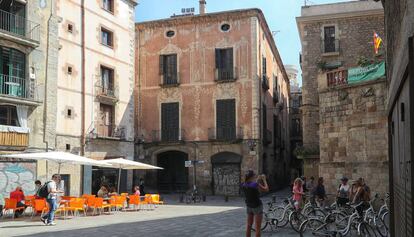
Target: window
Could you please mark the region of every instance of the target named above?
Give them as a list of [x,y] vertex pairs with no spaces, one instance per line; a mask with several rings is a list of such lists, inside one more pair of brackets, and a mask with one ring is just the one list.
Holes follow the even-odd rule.
[[112,47],[113,47],[113,32],[110,31],[110,30],[103,28],[101,28],[101,43],[107,46]]
[[301,134],[301,124],[300,119],[292,119],[292,136],[300,136]]
[[68,32],[72,33],[73,31],[73,25],[72,24],[68,24],[67,27]]
[[114,91],[114,70],[110,68],[103,66],[101,66],[101,79],[100,90],[98,93],[109,96],[115,96]]
[[236,139],[236,116],[235,103],[235,99],[228,99],[224,100],[217,100],[216,103],[216,139],[221,140],[232,140]]
[[66,144],[66,151],[70,151],[71,149],[71,145],[70,144]]
[[72,109],[67,109],[67,116],[70,118],[72,115]]
[[233,66],[233,48],[227,48],[225,49],[216,49],[215,52],[216,76],[216,80],[220,81],[229,80],[233,80],[235,79]]
[[228,24],[222,24],[221,26],[221,30],[224,32],[228,32],[230,29],[230,25]]
[[324,35],[323,52],[326,53],[336,52],[338,51],[337,46],[337,41],[335,38],[335,26],[327,26],[325,27],[324,28]]
[[171,30],[170,30],[166,32],[166,36],[169,37],[173,37],[175,35],[175,31]]
[[13,126],[20,126],[18,120],[16,108],[15,106],[9,106],[1,105],[0,108],[0,125]]
[[173,103],[162,103],[161,106],[161,137],[162,141],[178,141],[179,139],[179,103],[175,102]]
[[72,74],[73,70],[71,66],[68,66],[67,68],[67,72],[70,76]]
[[102,0],[102,8],[112,13],[114,12],[114,1],[112,0]]
[[177,54],[172,54],[168,55],[160,55],[159,64],[160,69],[159,71],[162,76],[162,84],[167,85],[171,85],[178,84],[177,60]]
[[265,57],[262,57],[262,85],[263,89],[268,90],[269,88],[269,80],[267,76],[267,61]]

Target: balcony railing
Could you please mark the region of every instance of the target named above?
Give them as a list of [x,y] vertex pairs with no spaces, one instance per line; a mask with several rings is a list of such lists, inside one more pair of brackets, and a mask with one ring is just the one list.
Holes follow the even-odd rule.
[[219,82],[233,81],[237,79],[237,69],[236,67],[234,68],[216,68],[215,71],[215,80]]
[[184,141],[185,137],[185,133],[184,129],[172,128],[171,129],[153,130],[152,133],[152,141],[155,142],[179,142]]
[[265,75],[263,75],[262,78],[262,87],[264,90],[268,90],[270,88],[269,85],[269,77]]
[[243,129],[240,127],[222,127],[220,128],[209,128],[208,133],[209,140],[227,141],[242,140],[243,138]]
[[161,76],[161,85],[168,86],[172,86],[181,84],[180,83],[180,77],[178,72],[177,74],[171,75],[166,75],[168,74],[162,75]]
[[331,87],[340,85],[344,85],[348,83],[347,81],[348,75],[347,70],[333,70],[335,71],[330,71],[326,73],[327,79],[327,83],[328,87]]
[[0,11],[0,29],[1,31],[5,31],[17,36],[23,37],[34,41],[39,41],[40,39],[40,25],[36,23],[32,22],[28,20],[23,17],[15,15],[11,13],[1,10]]
[[104,85],[99,81],[95,86],[95,92],[97,96],[103,96],[111,98],[116,98],[118,97],[116,87],[111,83]]
[[321,47],[322,53],[334,53],[339,52],[340,48],[340,43],[339,39],[326,39],[321,41]]
[[20,147],[26,147],[28,146],[28,142],[29,134],[27,133],[6,132],[5,132],[0,132],[0,146]]
[[268,145],[272,143],[272,135],[273,135],[271,130],[265,129],[264,132],[263,137],[263,141],[264,145]]
[[111,125],[99,124],[97,127],[97,136],[100,138],[117,138],[122,140],[125,139],[126,136],[125,131],[125,127],[121,126]]
[[7,96],[21,98],[34,100],[35,98],[35,84],[33,80],[29,79],[12,76],[1,74],[0,75],[0,95],[5,95]]

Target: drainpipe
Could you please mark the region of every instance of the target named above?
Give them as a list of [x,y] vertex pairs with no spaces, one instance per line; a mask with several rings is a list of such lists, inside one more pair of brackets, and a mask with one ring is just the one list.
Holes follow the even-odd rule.
[[[82,46],[81,53],[81,94],[82,92],[81,99],[81,126],[80,151],[80,155],[84,157],[85,151],[85,86],[85,32],[85,10],[84,8],[85,0],[81,0],[81,48]],[[80,185],[80,189],[81,193],[83,193],[84,187],[84,166],[81,166],[80,173],[81,180]]]

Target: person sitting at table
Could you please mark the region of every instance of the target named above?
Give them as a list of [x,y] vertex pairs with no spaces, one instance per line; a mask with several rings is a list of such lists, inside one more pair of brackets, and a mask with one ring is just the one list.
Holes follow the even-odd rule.
[[117,192],[115,187],[113,187],[110,189],[110,193],[108,193],[108,196],[112,197],[113,196],[118,196],[119,194]]
[[100,189],[97,194],[98,197],[104,198],[108,198],[108,191],[106,187],[102,185]]
[[138,186],[134,186],[133,193],[135,195],[140,196],[140,187]]
[[[17,207],[24,207],[24,209],[26,208],[26,205],[24,203],[25,197],[22,188],[19,186],[17,186],[15,190],[16,191],[11,192],[10,195],[10,199],[14,199],[17,200]],[[14,214],[16,218],[22,215],[24,211],[24,210],[17,210]]]

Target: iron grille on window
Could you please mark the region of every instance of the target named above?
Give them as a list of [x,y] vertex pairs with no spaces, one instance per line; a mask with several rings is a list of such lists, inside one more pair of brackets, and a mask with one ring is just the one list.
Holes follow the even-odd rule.
[[326,53],[339,52],[339,41],[340,40],[336,39],[335,26],[327,26],[329,27],[324,27],[324,38],[322,47],[323,51],[323,53]]
[[164,85],[175,85],[179,83],[179,80],[177,66],[177,54],[171,54],[169,55],[160,55],[159,63],[160,63],[159,67],[160,67],[159,71],[161,76],[161,83]]
[[226,49],[216,49],[215,52],[216,73],[216,80],[219,81],[234,80],[235,78],[234,68],[233,61],[233,48],[228,48]]

